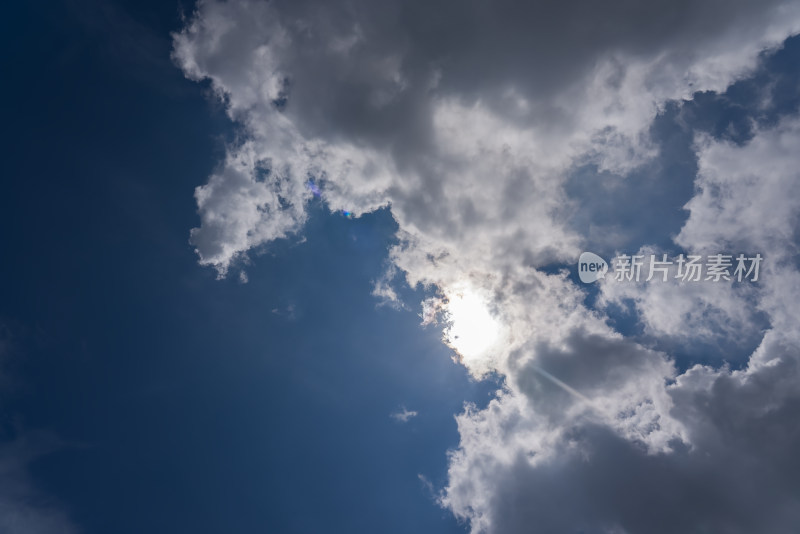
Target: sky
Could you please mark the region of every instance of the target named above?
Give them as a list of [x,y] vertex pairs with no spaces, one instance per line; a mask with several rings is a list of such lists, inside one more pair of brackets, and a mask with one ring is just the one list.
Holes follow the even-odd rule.
[[[0,534],[238,533],[713,534],[787,534],[800,526],[800,331],[796,319],[800,294],[800,4],[787,1],[606,2],[253,0],[143,1],[56,0],[12,5],[4,19],[4,128],[0,238]],[[597,280],[582,281],[581,253],[591,252],[603,271]],[[705,269],[697,281],[685,275],[682,260],[695,257]],[[731,261],[725,278],[709,276],[714,256]],[[641,262],[641,279],[624,270],[624,259]]]

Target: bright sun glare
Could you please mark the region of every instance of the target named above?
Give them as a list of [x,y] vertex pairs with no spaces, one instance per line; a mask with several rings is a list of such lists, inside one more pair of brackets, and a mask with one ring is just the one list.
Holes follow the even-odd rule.
[[497,339],[500,332],[500,323],[491,316],[484,300],[479,295],[469,291],[465,291],[450,297],[446,307],[447,317],[449,325],[444,333],[447,343],[461,355],[465,363],[474,362],[484,355]]

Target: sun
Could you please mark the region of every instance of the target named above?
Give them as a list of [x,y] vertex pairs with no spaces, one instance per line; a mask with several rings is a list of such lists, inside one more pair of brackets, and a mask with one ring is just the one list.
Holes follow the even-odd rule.
[[456,293],[448,298],[445,308],[448,325],[444,332],[444,337],[447,344],[459,353],[464,363],[468,365],[484,359],[489,355],[489,350],[498,339],[501,329],[501,325],[491,314],[488,308],[486,300],[477,293],[469,290]]

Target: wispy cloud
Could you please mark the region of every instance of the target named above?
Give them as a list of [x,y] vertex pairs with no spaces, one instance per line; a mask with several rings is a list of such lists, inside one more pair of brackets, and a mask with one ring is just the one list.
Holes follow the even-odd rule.
[[[12,534],[70,534],[79,532],[63,505],[39,488],[34,482],[30,472],[30,465],[37,459],[64,448],[62,440],[52,433],[40,430],[36,431],[17,428],[10,433],[6,430],[0,438],[0,532]],[[0,370],[4,367],[8,360],[16,356],[12,329],[0,322]],[[1,393],[6,393],[7,385],[14,382],[4,373],[0,373]]]
[[402,408],[398,411],[391,414],[390,413],[390,417],[400,422],[405,423],[418,415],[418,411],[412,411],[408,410],[404,407],[400,407]]

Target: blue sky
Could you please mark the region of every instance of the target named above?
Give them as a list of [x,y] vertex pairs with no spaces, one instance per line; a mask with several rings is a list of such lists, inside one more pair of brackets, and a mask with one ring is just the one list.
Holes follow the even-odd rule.
[[[114,27],[97,5],[19,7],[15,35],[5,37],[27,53],[14,58],[17,84],[8,91],[16,106],[10,117],[2,211],[4,247],[15,260],[4,262],[2,292],[4,339],[3,442],[43,442],[46,451],[25,464],[39,501],[55,499],[82,532],[317,532],[322,531],[461,532],[454,519],[436,505],[417,474],[441,483],[446,469],[445,451],[458,443],[454,415],[466,399],[485,405],[494,386],[477,383],[452,362],[435,329],[420,330],[417,314],[377,306],[369,283],[380,274],[396,226],[384,211],[354,221],[316,207],[304,234],[255,259],[246,285],[235,279],[218,281],[212,272],[198,266],[187,238],[196,218],[192,189],[213,167],[221,139],[233,130],[207,100],[201,87],[186,81],[167,62],[170,36],[154,32],[178,24],[176,7],[154,5],[108,7],[116,16],[155,22],[155,28]],[[153,38],[152,57],[130,57],[113,47],[118,34],[128,32],[132,42]],[[403,425],[389,417],[403,406],[422,414]],[[12,532],[43,532],[37,525]]]
[[[710,1],[680,7],[658,2],[635,11],[618,1],[602,9],[576,0],[571,11],[549,3],[462,6],[443,0],[425,9],[415,3],[206,1],[198,3],[69,0],[11,7],[3,34],[6,64],[0,287],[0,531],[14,534],[85,533],[546,532],[595,534],[788,532],[800,520],[797,478],[798,335],[798,182],[800,15],[790,2],[739,3],[728,11]],[[609,258],[618,253],[763,252],[767,259],[761,285],[581,285],[574,269],[581,249]]]

